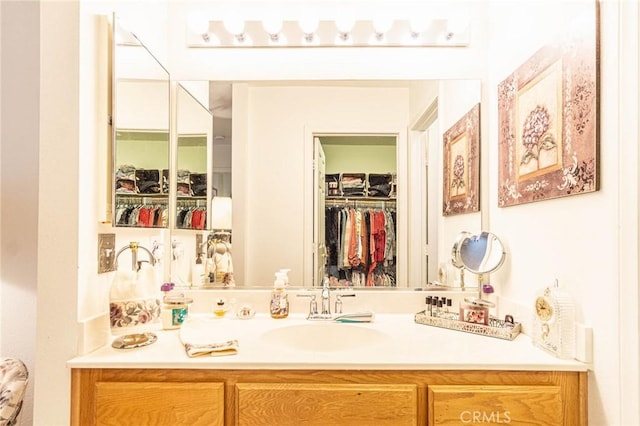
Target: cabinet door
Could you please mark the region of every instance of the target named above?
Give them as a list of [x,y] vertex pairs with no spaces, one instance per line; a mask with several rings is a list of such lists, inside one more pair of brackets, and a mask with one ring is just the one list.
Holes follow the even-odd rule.
[[237,417],[237,425],[255,426],[264,425],[293,426],[325,426],[329,425],[352,426],[374,425],[378,426],[391,425],[396,426],[417,425],[418,401],[416,385],[331,384],[308,384],[243,383],[235,385],[238,406]]
[[130,425],[134,426],[147,425],[169,425],[173,426],[182,425],[194,426],[199,425],[217,425],[222,426],[224,422],[224,385],[220,383],[196,383],[182,382],[178,383],[156,382],[97,382],[95,386],[95,425]]
[[428,417],[430,426],[436,426],[470,424],[520,424],[545,426],[552,425],[564,425],[562,391],[560,386],[545,385],[512,386],[486,385],[436,385],[428,387]]

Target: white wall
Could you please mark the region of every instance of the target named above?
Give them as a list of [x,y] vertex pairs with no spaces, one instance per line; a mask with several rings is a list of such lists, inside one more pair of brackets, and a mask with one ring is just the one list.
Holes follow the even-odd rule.
[[[81,351],[78,321],[107,312],[107,296],[112,274],[97,275],[97,236],[99,232],[113,232],[105,214],[107,194],[106,177],[109,172],[105,160],[108,151],[107,100],[104,84],[108,79],[102,56],[107,46],[95,13],[109,11],[92,2],[56,1],[38,4],[40,16],[40,145],[38,235],[37,297],[38,301],[36,363],[34,425],[60,425],[69,423],[70,379],[65,362]],[[156,2],[153,7],[142,11],[150,32],[166,35],[165,20],[158,19],[158,13],[166,12],[166,2]],[[140,242],[144,234],[125,231],[118,234],[117,245],[134,238]],[[131,2],[130,6],[123,3],[119,8],[142,7],[139,2]],[[35,304],[34,298],[21,309]],[[65,190],[60,190],[61,181],[65,183]]]
[[[593,370],[589,375],[589,413],[590,425],[621,424],[620,399],[620,352],[627,343],[620,339],[619,303],[624,284],[620,283],[619,268],[620,251],[619,214],[623,206],[619,166],[624,150],[637,145],[637,139],[620,138],[618,126],[620,117],[627,117],[618,107],[618,98],[621,94],[618,84],[618,33],[603,30],[601,51],[600,164],[601,188],[598,192],[497,209],[498,185],[498,158],[497,85],[548,41],[555,32],[567,28],[567,18],[562,19],[561,11],[548,10],[534,3],[518,4],[501,2],[496,6],[490,6],[490,88],[490,102],[482,108],[491,114],[489,138],[492,142],[489,152],[490,230],[500,236],[506,247],[507,260],[501,269],[492,275],[492,282],[501,296],[524,307],[515,314],[527,327],[530,323],[533,297],[542,287],[552,285],[556,279],[577,299],[578,320],[592,327],[595,345]],[[602,29],[617,28],[617,4],[606,2],[602,5]],[[516,31],[529,37],[514,37]],[[554,7],[562,7],[563,3],[554,3]],[[543,32],[534,29],[545,27]]]
[[[37,332],[34,424],[45,424],[55,419],[68,419],[69,389],[69,372],[63,366],[67,359],[76,353],[77,331],[79,264],[79,250],[90,251],[86,243],[95,238],[79,239],[80,226],[79,201],[81,183],[78,178],[81,174],[79,158],[80,144],[80,107],[79,6],[78,2],[52,3],[40,3],[40,145],[38,240],[37,248],[38,258],[37,280],[38,324]],[[65,191],[60,191],[60,182],[65,182]],[[87,117],[93,122],[95,117]],[[94,144],[85,144],[88,148]]]
[[37,244],[38,232],[38,160],[39,114],[38,110],[39,94],[39,23],[37,2],[1,2],[0,31],[2,60],[1,85],[2,94],[0,111],[2,152],[0,195],[2,201],[0,259],[1,283],[0,328],[1,356],[21,358],[29,370],[32,380],[27,389],[22,416],[22,424],[30,424],[32,420],[33,400],[36,372],[35,346],[36,334],[36,294],[39,253]]
[[640,398],[640,319],[638,313],[640,305],[640,289],[638,285],[640,274],[640,217],[639,213],[640,201],[640,146],[640,122],[636,119],[640,114],[640,43],[640,5],[636,2],[623,2],[618,9],[609,7],[606,12],[607,22],[616,22],[616,15],[619,20],[618,33],[619,41],[618,76],[620,95],[617,103],[620,114],[618,133],[622,145],[619,155],[619,174],[621,201],[619,216],[620,242],[619,275],[620,291],[618,295],[619,319],[619,333],[623,348],[620,354],[620,424],[640,424],[640,407],[637,402]]

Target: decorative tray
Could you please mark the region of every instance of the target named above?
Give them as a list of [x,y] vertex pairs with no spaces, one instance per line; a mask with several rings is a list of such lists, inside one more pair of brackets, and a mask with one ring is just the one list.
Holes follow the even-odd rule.
[[492,317],[490,318],[489,325],[478,324],[436,317],[427,316],[423,310],[415,314],[414,319],[416,323],[444,328],[503,339],[508,340],[512,340],[520,334],[521,330],[521,324],[516,322],[508,322]]

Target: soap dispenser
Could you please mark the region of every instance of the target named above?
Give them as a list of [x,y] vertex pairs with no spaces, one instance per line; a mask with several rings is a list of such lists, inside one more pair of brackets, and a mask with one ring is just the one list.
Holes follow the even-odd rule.
[[204,253],[198,253],[198,254],[192,266],[192,276],[191,287],[202,287],[205,282],[205,266],[206,261],[204,258]]
[[288,274],[291,269],[280,269],[278,272],[281,274],[284,281],[285,288],[289,286],[289,278]]
[[281,271],[275,274],[274,288],[271,295],[270,310],[271,317],[278,319],[287,317],[289,313],[289,301],[286,286],[286,274]]

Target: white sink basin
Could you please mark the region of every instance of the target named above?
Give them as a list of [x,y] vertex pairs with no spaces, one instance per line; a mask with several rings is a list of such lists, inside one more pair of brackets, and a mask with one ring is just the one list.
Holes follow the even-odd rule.
[[285,326],[265,331],[262,336],[264,341],[269,344],[289,347],[293,349],[317,352],[333,352],[366,347],[385,343],[390,338],[387,334],[373,328],[350,324],[343,324],[328,322],[308,322],[310,323]]

